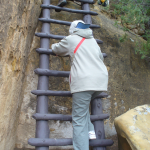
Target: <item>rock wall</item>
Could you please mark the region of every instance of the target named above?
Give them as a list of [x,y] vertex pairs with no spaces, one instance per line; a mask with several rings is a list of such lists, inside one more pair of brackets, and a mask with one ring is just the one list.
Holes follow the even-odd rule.
[[[39,56],[35,51],[35,49],[40,47],[40,38],[34,36],[35,30],[40,33],[42,22],[37,24],[38,18],[40,15],[40,8],[41,0],[11,1],[6,0],[5,2],[0,2],[2,8],[1,10],[1,25],[0,46],[1,50],[0,57],[1,58],[0,65],[1,72],[0,81],[0,93],[1,91],[0,106],[1,110],[0,117],[0,146],[2,146],[2,150],[13,150],[14,144],[15,142],[15,150],[30,150],[35,148],[27,144],[28,138],[35,137],[35,121],[31,115],[35,113],[36,103],[36,97],[29,92],[32,90],[37,89],[38,76],[34,73],[34,69],[39,67]],[[119,37],[125,34],[123,31],[114,27],[114,21],[101,11],[100,6],[94,4],[91,8],[92,11],[97,11],[100,15],[92,17],[93,23],[101,26],[101,28],[93,30],[95,38],[103,40],[104,44],[100,45],[103,52],[107,53],[108,57],[104,60],[109,72],[109,82],[108,91],[109,97],[103,100],[103,105],[104,113],[110,113],[110,118],[105,121],[105,129],[106,137],[114,139],[116,143],[111,147],[106,149],[117,150],[117,144],[116,133],[113,122],[115,117],[138,105],[147,104],[150,96],[149,88],[150,90],[150,83],[149,79],[150,75],[149,65],[137,55],[134,52],[136,38],[132,34],[128,34],[127,42],[121,43],[119,41]],[[72,126],[71,122],[50,121],[49,126],[51,133],[49,138],[72,138]],[[71,98],[57,97],[49,97],[49,112],[54,113],[71,114],[72,104]],[[55,70],[63,70],[67,71],[70,70],[70,62],[69,58],[65,58],[50,56],[50,69]],[[69,90],[68,78],[50,77],[49,80],[49,88],[52,90]],[[73,14],[65,12],[56,13],[55,10],[51,10],[51,18],[62,20],[71,21],[84,18],[83,16],[78,14]],[[68,35],[69,26],[51,24],[51,33],[61,35]],[[81,9],[81,7],[69,0],[67,7],[77,9]],[[49,149],[73,149],[69,146],[67,147],[52,147]],[[57,0],[51,0],[52,4],[57,5]],[[57,40],[51,40],[51,44],[59,41]]]
[[36,27],[37,25],[37,20],[39,16],[40,12],[39,7],[41,3],[41,0],[21,0],[23,1],[15,0],[1,0],[0,3],[1,8],[0,11],[0,18],[1,22],[0,23],[0,150],[13,150],[15,145],[16,137],[16,133],[18,122],[22,100],[21,96],[22,94],[23,83],[25,75],[26,68],[28,56]]
[[143,105],[134,108],[121,115],[120,116],[115,118],[114,122],[117,133],[118,139],[118,146],[120,150],[149,150],[150,146],[150,127],[149,129],[150,123],[150,105]]
[[[105,44],[101,45],[102,52],[108,53],[108,57],[105,59],[105,63],[108,69],[109,73],[109,82],[108,91],[109,97],[103,100],[103,105],[104,113],[110,113],[110,118],[105,121],[105,132],[107,138],[112,138],[115,142],[114,146],[106,148],[109,150],[111,149],[117,150],[117,141],[116,132],[114,126],[114,118],[117,116],[138,105],[148,103],[148,101],[150,94],[149,90],[150,86],[149,80],[150,72],[148,64],[144,60],[140,60],[140,56],[134,54],[135,42],[136,38],[132,34],[128,34],[128,38],[126,42],[122,43],[119,42],[119,37],[125,34],[124,32],[114,26],[114,21],[108,18],[108,16],[101,12],[100,7],[96,4],[90,7],[92,11],[97,11],[100,15],[92,17],[92,22],[101,26],[101,29],[94,29],[94,34],[95,38],[103,40]],[[20,150],[25,149],[25,150],[34,149],[33,147],[27,144],[27,139],[35,136],[35,121],[31,115],[35,113],[36,101],[36,96],[30,94],[30,90],[37,89],[38,76],[32,71],[36,68],[38,68],[39,62],[39,55],[35,51],[36,48],[40,47],[39,42],[40,38],[34,37],[27,65],[25,79],[24,81],[23,102],[21,110],[18,128],[16,146],[16,150]],[[49,123],[50,132],[51,130],[50,138],[72,138],[72,126],[71,122],[51,121]],[[71,108],[72,102],[71,98],[61,97],[49,97],[49,112],[52,113],[71,114]],[[63,70],[67,71],[70,70],[70,63],[69,58],[65,58],[50,56],[50,69],[55,70]],[[68,78],[50,77],[49,80],[49,88],[52,90],[69,90]],[[80,15],[72,14],[65,12],[56,13],[55,10],[51,10],[51,18],[61,20],[71,21],[84,18]],[[69,27],[62,25],[51,24],[51,34],[66,35],[67,37]],[[81,9],[81,7],[73,2],[69,1],[66,7],[78,9]],[[72,146],[68,146],[66,147],[52,147],[49,149],[72,149]],[[36,32],[40,32],[42,24],[39,22]],[[52,0],[51,3],[57,6],[57,1]],[[57,40],[51,40],[51,44],[59,41]]]

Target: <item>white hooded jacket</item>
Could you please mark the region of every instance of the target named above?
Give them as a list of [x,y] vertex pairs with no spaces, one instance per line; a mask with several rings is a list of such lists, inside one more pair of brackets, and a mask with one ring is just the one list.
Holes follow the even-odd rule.
[[[78,21],[73,21],[71,25],[69,31],[71,35],[70,35],[63,39],[58,43],[54,44],[52,44],[52,51],[56,54],[60,56],[70,55],[72,59],[72,63],[71,68],[69,79],[71,93],[79,92],[84,91],[107,91],[108,79],[108,74],[107,69],[103,62],[103,56],[99,47],[95,39],[93,38],[92,31],[90,28],[86,29],[81,29],[75,28],[79,21],[80,22],[84,22],[80,20]],[[74,55],[74,51],[77,46],[84,36],[85,39],[78,49],[76,53]]]

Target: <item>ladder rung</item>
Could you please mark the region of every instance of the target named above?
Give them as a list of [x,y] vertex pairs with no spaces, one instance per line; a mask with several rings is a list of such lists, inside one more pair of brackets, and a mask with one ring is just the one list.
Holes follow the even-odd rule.
[[104,98],[108,97],[108,94],[104,92],[101,93],[96,97],[93,99],[100,98]]
[[[59,35],[55,35],[46,33],[35,33],[36,36],[43,38],[48,38],[59,39],[60,40],[66,37],[66,36]],[[98,39],[94,39],[98,42],[96,43],[102,44],[104,42]]]
[[[70,91],[59,91],[45,90],[34,90],[30,92],[33,94],[39,96],[65,96],[72,97],[72,95]],[[108,97],[108,94],[104,92],[103,92],[96,97],[94,98],[104,98]]]
[[32,93],[32,94],[40,96],[44,95],[45,96],[65,96],[72,97],[72,93],[71,95],[70,91],[59,91],[45,90],[34,90],[30,92]]
[[69,77],[70,71],[60,71],[54,70],[44,69],[38,68],[34,70],[35,73],[39,75],[53,76],[58,77]]
[[[59,24],[66,25],[70,26],[72,22],[65,21],[53,19],[47,18],[39,18],[39,21],[48,23],[52,23]],[[100,26],[98,25],[92,24],[91,23],[90,28],[100,28]]]
[[[51,49],[40,48],[36,49],[36,53],[37,52],[41,54],[47,54],[56,56],[56,54],[52,52],[52,49]],[[65,55],[67,56],[62,56],[65,57],[69,57],[69,55]]]
[[37,48],[36,51],[37,52],[41,54],[47,54],[56,56],[56,54],[52,52],[52,49],[39,48]]
[[94,1],[92,0],[76,0],[76,1],[85,3],[94,4]]
[[[58,114],[43,114],[37,113],[32,116],[32,117],[37,120],[53,120],[68,121],[72,121],[72,115],[68,115]],[[95,121],[106,119],[110,118],[109,117],[109,115],[107,114],[102,114],[98,115],[91,115],[90,117],[92,122]]]
[[73,13],[87,14],[92,15],[98,15],[98,13],[92,11],[82,10],[73,9],[62,7],[52,5],[48,5],[42,4],[41,7],[44,8],[51,9],[55,9],[63,11],[65,11]]
[[[52,49],[49,49],[40,48],[36,49],[37,52],[41,54],[48,54],[56,56],[56,54],[52,52]],[[102,53],[104,58],[108,57],[107,56],[107,54],[106,53]],[[69,55],[65,56],[63,57],[69,57]]]
[[[56,139],[40,138],[31,138],[28,140],[28,144],[33,145],[31,146],[35,146],[39,147],[38,146],[42,147],[43,145],[43,147],[50,146],[64,146],[71,145],[73,144],[72,141],[71,137],[69,140],[69,138],[63,139]],[[94,139],[96,140],[91,140],[89,141],[89,145],[95,147],[104,147],[113,145],[114,142],[110,139]]]

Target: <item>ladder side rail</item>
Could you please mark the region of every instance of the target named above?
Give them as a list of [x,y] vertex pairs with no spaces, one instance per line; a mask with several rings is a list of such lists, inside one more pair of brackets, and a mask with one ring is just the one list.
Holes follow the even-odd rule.
[[[105,139],[104,125],[104,121],[102,120],[98,120],[100,121],[95,121],[93,122],[96,135],[96,139]],[[102,114],[103,113],[102,108],[102,104],[100,103],[102,103],[100,98],[96,99],[95,99],[91,101],[91,114],[94,115]],[[83,20],[84,22],[88,24],[92,24],[92,22],[91,15],[87,14],[89,15],[84,15]],[[89,12],[90,8],[90,7],[88,3],[83,3],[82,8],[84,10],[88,10]],[[106,150],[106,147],[93,147],[93,150]],[[100,104],[100,108],[99,106]]]
[[[50,134],[48,123],[48,121],[44,120],[37,120],[36,123],[36,138],[49,138],[49,132]],[[49,113],[48,112],[48,96],[37,96],[37,100],[36,113],[45,114]],[[38,90],[48,90],[49,79],[48,76],[39,76],[38,81]],[[40,54],[40,68],[45,69],[49,69],[49,55],[45,54]],[[48,38],[40,38],[40,47],[43,48],[49,49],[50,39]],[[50,24],[48,23],[43,23],[42,28],[42,32],[46,33],[50,33]],[[50,10],[48,9],[43,9],[43,17],[46,18],[50,18]],[[49,146],[45,146],[47,147],[36,147],[36,150],[49,150]],[[50,4],[50,0],[43,0],[43,4],[51,5]]]
[[[97,120],[99,121],[95,121],[93,122],[95,130],[96,136],[96,138],[100,140],[100,139],[103,140],[105,139],[104,123],[104,120]],[[102,102],[100,98],[95,98],[95,99],[91,101],[91,114],[94,115],[99,115],[97,114],[101,115],[99,114],[103,115],[102,104]],[[93,150],[106,150],[106,147],[93,147]],[[107,145],[107,142],[106,143]]]

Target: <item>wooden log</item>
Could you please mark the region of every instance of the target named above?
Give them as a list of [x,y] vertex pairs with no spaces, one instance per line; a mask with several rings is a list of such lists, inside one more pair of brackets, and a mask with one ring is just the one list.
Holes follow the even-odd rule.
[[72,97],[72,93],[71,95],[70,91],[59,91],[45,90],[34,90],[30,92],[35,95],[42,96],[42,95],[45,96],[62,96],[67,97],[65,96],[69,97]]
[[[59,91],[45,90],[35,90],[31,91],[32,94],[40,96],[40,95],[51,96],[65,96],[72,97],[72,95],[70,91]],[[109,96],[104,92],[103,92],[96,97],[97,98],[105,98]]]
[[[35,50],[37,51],[36,52],[40,53],[41,54],[46,54],[56,56],[56,54],[52,52],[52,49],[49,49],[39,48]],[[102,53],[104,58],[108,57],[107,56],[107,54],[106,53]],[[65,57],[69,57],[69,55],[65,55],[67,56],[62,56]]]
[[[100,139],[105,139],[104,123],[104,122],[103,120],[99,120],[94,122],[93,122],[96,135],[97,139],[102,140]],[[91,101],[91,113],[92,115],[103,114],[102,106],[102,102],[100,98],[95,98],[95,99]],[[96,147],[94,148],[92,149],[94,150],[106,150],[106,147]]]
[[76,0],[76,1],[84,3],[94,4],[95,2],[92,0]]
[[44,69],[38,68],[34,70],[35,73],[39,75],[53,76],[58,77],[69,77],[70,71],[60,71],[54,70]]
[[[53,19],[43,18],[39,18],[38,20],[42,22],[52,23],[64,25],[70,26],[72,22],[65,21]],[[98,25],[92,24],[91,23],[90,28],[100,28],[100,26]]]
[[[35,33],[36,36],[43,38],[51,38],[61,40],[67,36],[58,35],[55,35],[47,33]],[[102,44],[104,42],[98,39],[94,39],[96,40],[98,44]]]
[[[32,145],[33,146],[37,146],[37,147],[41,146],[45,147],[43,146],[63,146],[72,145],[73,143],[72,144],[72,139],[67,138],[65,139],[54,139],[38,138],[31,138],[28,140],[28,144]],[[94,140],[90,140],[89,143],[90,146],[95,146],[93,147],[100,146],[111,146],[113,143],[113,141],[109,139],[97,140],[98,139]]]
[[[53,120],[68,121],[72,121],[72,115],[68,115],[58,114],[41,114],[37,113],[32,116],[32,117],[37,120]],[[91,117],[90,115],[91,121],[95,121],[99,120],[108,119],[109,117],[109,115],[107,114],[100,114],[98,115],[91,115]]]
[[98,13],[91,11],[81,10],[73,9],[62,7],[51,5],[46,5],[42,4],[41,7],[45,9],[56,9],[60,11],[65,11],[73,13],[87,14],[94,15],[98,15]]
[[[36,121],[36,138],[49,138],[50,131],[49,128],[48,121],[46,120],[40,120]],[[38,96],[37,99],[37,103],[36,112],[38,113],[42,113],[47,114],[48,112],[48,96]],[[49,86],[49,78],[46,76],[39,76],[38,81],[38,90],[48,90]],[[40,68],[44,69],[48,69],[49,67],[49,56],[45,54],[40,54]],[[41,48],[48,49],[50,44],[50,42],[49,38],[41,38],[40,45]],[[50,33],[50,24],[48,23],[43,23],[42,28],[42,32]],[[49,18],[50,16],[50,10],[48,9],[44,9],[43,12],[43,18]],[[39,150],[49,150],[49,146],[44,146],[46,147],[37,147],[34,149]],[[50,4],[50,0],[43,0],[43,2],[45,5],[49,5]]]

